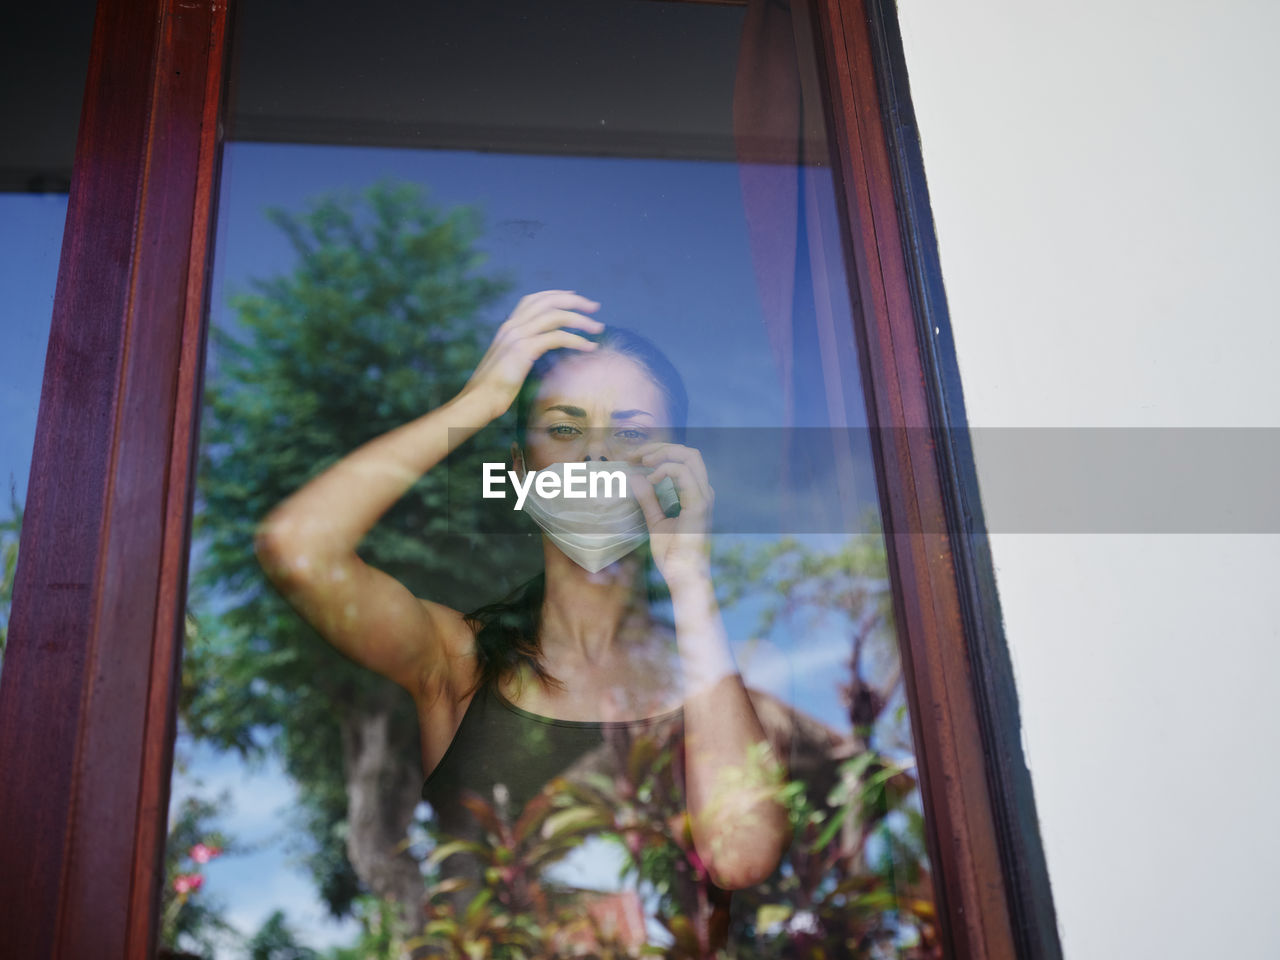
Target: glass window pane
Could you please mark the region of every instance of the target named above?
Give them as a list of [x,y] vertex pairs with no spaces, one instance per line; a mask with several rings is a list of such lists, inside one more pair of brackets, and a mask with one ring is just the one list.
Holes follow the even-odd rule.
[[[315,5],[304,20],[277,4],[239,10],[218,218],[175,809],[183,891],[171,889],[167,942],[225,951],[251,937],[374,950],[388,924],[423,954],[457,955],[467,942],[495,943],[496,956],[655,948],[677,956],[724,944],[735,957],[783,956],[800,941],[833,955],[938,957],[930,875],[825,130],[804,7],[621,0],[545,3]],[[527,477],[571,479],[576,469],[630,481],[629,495],[567,499]],[[485,499],[485,475],[508,496]]]
[[88,58],[94,3],[78,2],[65,5],[56,21],[34,7],[9,12],[0,39],[0,128],[7,132],[0,142],[0,290],[4,290],[5,306],[0,316],[0,659],[4,649],[40,396],[67,205],[67,197]]

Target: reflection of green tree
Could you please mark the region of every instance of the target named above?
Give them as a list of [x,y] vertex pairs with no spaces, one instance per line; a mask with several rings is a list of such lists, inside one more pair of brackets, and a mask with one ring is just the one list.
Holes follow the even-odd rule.
[[[441,211],[427,203],[416,188],[382,184],[357,197],[322,199],[303,214],[268,213],[292,244],[297,261],[291,272],[254,282],[251,292],[233,298],[236,325],[214,331],[202,426],[192,604],[201,625],[184,658],[182,716],[192,735],[251,756],[274,750],[300,791],[306,862],[333,913],[347,913],[362,891],[408,905],[423,894],[419,866],[400,845],[419,799],[421,782],[417,722],[412,701],[399,688],[349,662],[311,631],[264,582],[251,545],[256,524],[272,507],[319,471],[367,440],[436,408],[458,392],[489,339],[479,317],[505,287],[482,273],[474,218],[468,210]],[[498,537],[482,544],[450,534],[445,470],[425,476],[367,537],[359,551],[367,561],[398,578],[418,595],[446,599],[459,607],[480,601],[477,585],[501,585],[513,566]],[[453,530],[468,529],[468,518],[454,511]],[[460,453],[450,469],[460,469],[469,454]]]
[[[834,777],[812,773],[786,788],[797,836],[779,871],[763,885],[742,893],[739,914],[753,918],[738,929],[742,957],[799,956],[821,957],[862,956],[934,957],[940,955],[921,808],[894,624],[884,539],[875,515],[868,518],[869,534],[846,539],[833,550],[818,550],[799,538],[785,538],[754,550],[740,548],[723,555],[719,569],[727,603],[764,592],[775,599],[762,611],[760,632],[801,636],[820,626],[839,629],[850,637],[849,675],[841,688],[852,732],[832,748],[817,769]],[[784,947],[800,952],[778,954]]]
[[247,960],[319,960],[320,955],[314,950],[299,944],[295,933],[289,926],[284,911],[276,910],[270,914],[247,944],[246,954]]
[[11,485],[10,494],[10,511],[9,516],[0,521],[0,662],[2,662],[7,640],[9,621],[9,614],[11,606],[23,517],[23,508],[17,497],[16,488]]

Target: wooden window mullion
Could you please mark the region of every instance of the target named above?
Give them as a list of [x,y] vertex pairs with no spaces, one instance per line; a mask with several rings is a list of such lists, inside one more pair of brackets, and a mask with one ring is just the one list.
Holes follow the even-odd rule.
[[216,151],[214,147],[224,2],[102,0],[98,7],[61,258],[0,700],[0,755],[9,787],[0,794],[0,898],[17,923],[6,923],[6,948],[16,956],[150,957],[154,944],[177,686],[177,662],[189,490],[201,311],[190,306],[203,280]]

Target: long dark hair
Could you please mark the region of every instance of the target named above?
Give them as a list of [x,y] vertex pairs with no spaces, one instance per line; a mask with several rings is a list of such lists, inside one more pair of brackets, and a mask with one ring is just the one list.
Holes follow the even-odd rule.
[[[471,691],[496,684],[502,677],[524,665],[544,684],[561,684],[542,664],[540,641],[540,616],[545,593],[545,574],[544,570],[501,600],[487,604],[466,615],[463,619],[476,631],[477,679]],[[673,438],[680,443],[685,441],[688,415],[688,396],[682,377],[667,356],[647,338],[631,330],[610,324],[599,334],[582,334],[600,345],[594,353],[612,352],[630,359],[640,365],[664,394]],[[581,351],[566,347],[544,353],[533,365],[515,401],[517,443],[524,449],[532,406],[543,381],[557,365],[567,359],[584,356]]]

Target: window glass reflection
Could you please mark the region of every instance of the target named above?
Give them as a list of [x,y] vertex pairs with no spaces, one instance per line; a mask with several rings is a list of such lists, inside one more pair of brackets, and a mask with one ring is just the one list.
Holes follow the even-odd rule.
[[[795,121],[804,148],[760,153],[735,127],[734,104],[746,97],[738,59],[752,24],[746,8],[642,1],[547,9],[488,4],[480,14],[389,10],[408,36],[439,20],[415,61],[387,34],[369,51],[369,22],[319,17],[304,26],[351,57],[349,92],[331,76],[268,69],[272,20],[248,14],[239,27],[233,141],[226,145],[212,298],[180,753],[186,752],[182,887],[168,893],[169,942],[229,951],[239,935],[318,945],[358,942],[363,955],[626,956],[786,955],[800,942],[820,956],[938,956],[923,829],[869,454],[833,192],[817,133]],[[535,487],[525,510],[479,497],[484,464],[497,462],[510,488],[577,465],[630,480],[630,496],[572,501]],[[267,895],[289,845],[302,894],[289,906]],[[219,750],[268,760],[255,799]],[[380,102],[371,93],[425,59],[424,76]],[[446,87],[441,64],[456,62],[457,99],[414,100]],[[210,784],[220,774],[233,794],[219,802]],[[346,927],[324,927],[324,911],[348,918]]]
[[6,291],[6,306],[0,340],[5,346],[0,352],[0,664],[7,639],[9,608],[12,595],[37,416],[67,200],[64,194],[0,193],[0,288]]
[[69,185],[93,19],[93,4],[75,1],[65,6],[56,24],[35,10],[11,11],[0,39],[0,56],[5,66],[0,84],[0,124],[7,134],[0,142],[0,288],[5,292],[5,307],[0,316],[0,664],[7,640],[8,622],[30,468],[67,206]]

